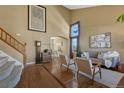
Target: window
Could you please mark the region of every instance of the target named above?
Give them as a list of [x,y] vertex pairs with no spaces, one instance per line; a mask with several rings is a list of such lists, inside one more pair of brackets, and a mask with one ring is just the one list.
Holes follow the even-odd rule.
[[76,24],[73,24],[71,28],[71,37],[77,37],[79,34],[79,27],[78,26],[80,25]]
[[77,38],[72,38],[72,50],[75,51],[77,50]]
[[71,27],[70,30],[71,28],[70,35],[70,56],[72,56],[73,51],[77,51],[77,50],[79,46],[79,36],[80,32],[80,28],[79,24],[80,26],[79,22],[77,22],[75,23],[70,26]]

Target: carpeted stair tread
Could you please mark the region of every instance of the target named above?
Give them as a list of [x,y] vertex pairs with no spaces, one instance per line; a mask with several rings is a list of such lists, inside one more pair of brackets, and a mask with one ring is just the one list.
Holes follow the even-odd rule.
[[19,61],[7,54],[1,50],[0,51],[0,88],[10,88],[15,87],[18,82],[19,82],[21,75],[23,67],[23,66],[22,62]]
[[2,80],[9,76],[11,73],[15,65],[14,66],[15,62],[16,61],[7,61],[6,64],[5,64],[1,67],[0,68],[0,80]]
[[0,67],[1,67],[8,61],[8,57],[0,57]]
[[0,80],[0,88],[8,88],[15,87],[18,82],[19,82],[22,70],[22,67],[20,66],[15,66],[11,73],[8,77],[3,80]]

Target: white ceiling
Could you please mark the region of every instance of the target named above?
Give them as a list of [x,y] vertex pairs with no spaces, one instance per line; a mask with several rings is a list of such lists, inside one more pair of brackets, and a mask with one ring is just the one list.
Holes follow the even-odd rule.
[[65,7],[72,10],[73,9],[75,9],[86,8],[98,6],[100,5],[62,5]]

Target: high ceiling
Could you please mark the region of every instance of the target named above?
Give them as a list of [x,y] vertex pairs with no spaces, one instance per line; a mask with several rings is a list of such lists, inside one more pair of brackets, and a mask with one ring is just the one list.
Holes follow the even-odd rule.
[[86,8],[98,6],[100,5],[62,5],[65,7],[72,10],[73,9],[75,9]]

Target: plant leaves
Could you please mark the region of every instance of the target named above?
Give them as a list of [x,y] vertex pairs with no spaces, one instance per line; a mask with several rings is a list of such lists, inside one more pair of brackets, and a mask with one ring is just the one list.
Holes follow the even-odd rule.
[[120,20],[121,16],[120,15],[117,19],[118,22],[120,22]]
[[123,13],[121,22],[124,22],[124,15]]
[[120,15],[117,19],[117,22],[122,22],[123,24],[124,20],[124,14]]

